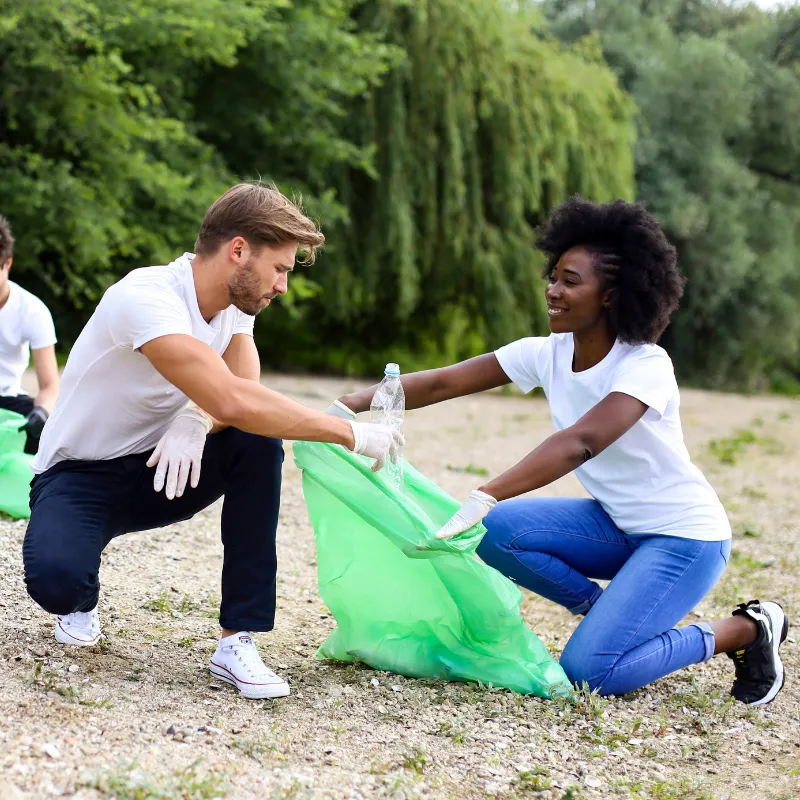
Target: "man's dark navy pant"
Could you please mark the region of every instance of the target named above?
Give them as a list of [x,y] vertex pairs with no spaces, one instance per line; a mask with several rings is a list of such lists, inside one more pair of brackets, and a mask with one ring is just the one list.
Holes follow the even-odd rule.
[[171,500],[153,489],[154,468],[145,467],[149,453],[98,461],[61,461],[34,479],[31,490],[31,516],[23,547],[26,586],[30,595],[44,610],[57,615],[90,610],[97,605],[99,593],[98,575],[102,551],[113,538],[126,533],[147,530],[186,520],[224,495],[221,530],[224,553],[220,623],[223,628],[261,632],[273,629],[277,570],[275,538],[279,511],[283,450],[281,441],[230,428],[207,437],[198,488],[188,485],[182,497]]

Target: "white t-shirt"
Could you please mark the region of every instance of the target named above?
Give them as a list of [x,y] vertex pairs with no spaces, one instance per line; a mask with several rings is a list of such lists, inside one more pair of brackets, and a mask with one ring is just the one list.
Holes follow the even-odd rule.
[[204,342],[223,356],[234,334],[253,334],[254,318],[231,306],[222,311],[207,324],[200,313],[191,265],[192,254],[187,253],[167,266],[155,266],[136,269],[108,289],[72,349],[63,373],[59,398],[44,428],[38,453],[32,464],[34,472],[40,473],[62,460],[104,460],[147,451],[155,447],[168,426],[188,403],[186,395],[162,376],[138,349],[152,339],[171,334],[185,334]]
[[620,392],[632,396],[649,406],[643,417],[621,437],[602,452],[575,470],[584,488],[598,501],[620,529],[628,533],[654,533],[700,540],[715,541],[731,538],[731,529],[725,511],[715,492],[698,468],[692,464],[683,437],[679,414],[680,397],[671,359],[658,345],[629,345],[617,341],[609,353],[600,363],[582,372],[572,372],[574,349],[572,334],[552,334],[548,337],[525,338],[498,349],[495,354],[506,375],[525,393],[542,386],[548,400],[555,429],[560,431],[572,425],[611,392]]
[[9,279],[9,296],[5,304],[0,310],[0,396],[15,396],[22,393],[21,379],[30,362],[30,349],[38,349],[52,345],[57,341],[52,317],[47,307],[40,299]]

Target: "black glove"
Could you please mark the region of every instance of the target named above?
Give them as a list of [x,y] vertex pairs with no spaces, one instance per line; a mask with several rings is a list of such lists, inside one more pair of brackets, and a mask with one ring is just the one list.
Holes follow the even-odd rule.
[[30,413],[26,416],[24,424],[18,430],[24,431],[30,436],[35,439],[40,438],[41,434],[49,415],[47,411],[42,406],[34,406]]

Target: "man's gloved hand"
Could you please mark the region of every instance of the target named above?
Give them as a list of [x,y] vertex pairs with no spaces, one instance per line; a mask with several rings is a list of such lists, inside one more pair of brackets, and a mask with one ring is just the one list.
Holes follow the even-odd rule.
[[391,459],[392,463],[397,463],[399,456],[399,450],[405,443],[404,437],[389,426],[371,423],[359,423],[351,420],[350,424],[352,428],[355,442],[352,451],[376,460],[371,469],[375,473],[385,466],[387,457]]
[[482,520],[497,504],[497,500],[491,496],[479,490],[474,490],[470,493],[469,498],[442,528],[436,534],[436,539],[448,539],[466,531]]
[[19,430],[24,431],[30,436],[35,439],[40,438],[42,431],[49,416],[48,412],[42,406],[34,406],[30,412],[26,417],[24,423],[20,426]]
[[166,498],[182,497],[191,470],[191,487],[196,488],[199,482],[202,457],[207,435],[210,431],[213,424],[210,418],[197,407],[189,407],[179,414],[164,434],[147,462],[148,467],[157,466],[154,478],[154,488],[157,493],[164,487],[166,476]]
[[339,400],[337,399],[326,409],[325,413],[344,419],[351,421],[356,420],[356,414]]

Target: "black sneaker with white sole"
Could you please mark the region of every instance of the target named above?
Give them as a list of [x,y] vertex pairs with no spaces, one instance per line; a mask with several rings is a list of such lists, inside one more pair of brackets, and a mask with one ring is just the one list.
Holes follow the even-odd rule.
[[739,604],[733,612],[734,616],[746,616],[755,622],[758,628],[758,634],[754,643],[744,649],[726,654],[733,660],[735,667],[735,678],[731,692],[732,696],[741,702],[755,706],[769,703],[777,696],[784,683],[784,669],[778,650],[788,636],[788,620],[781,606],[775,602],[754,600],[744,604]]

